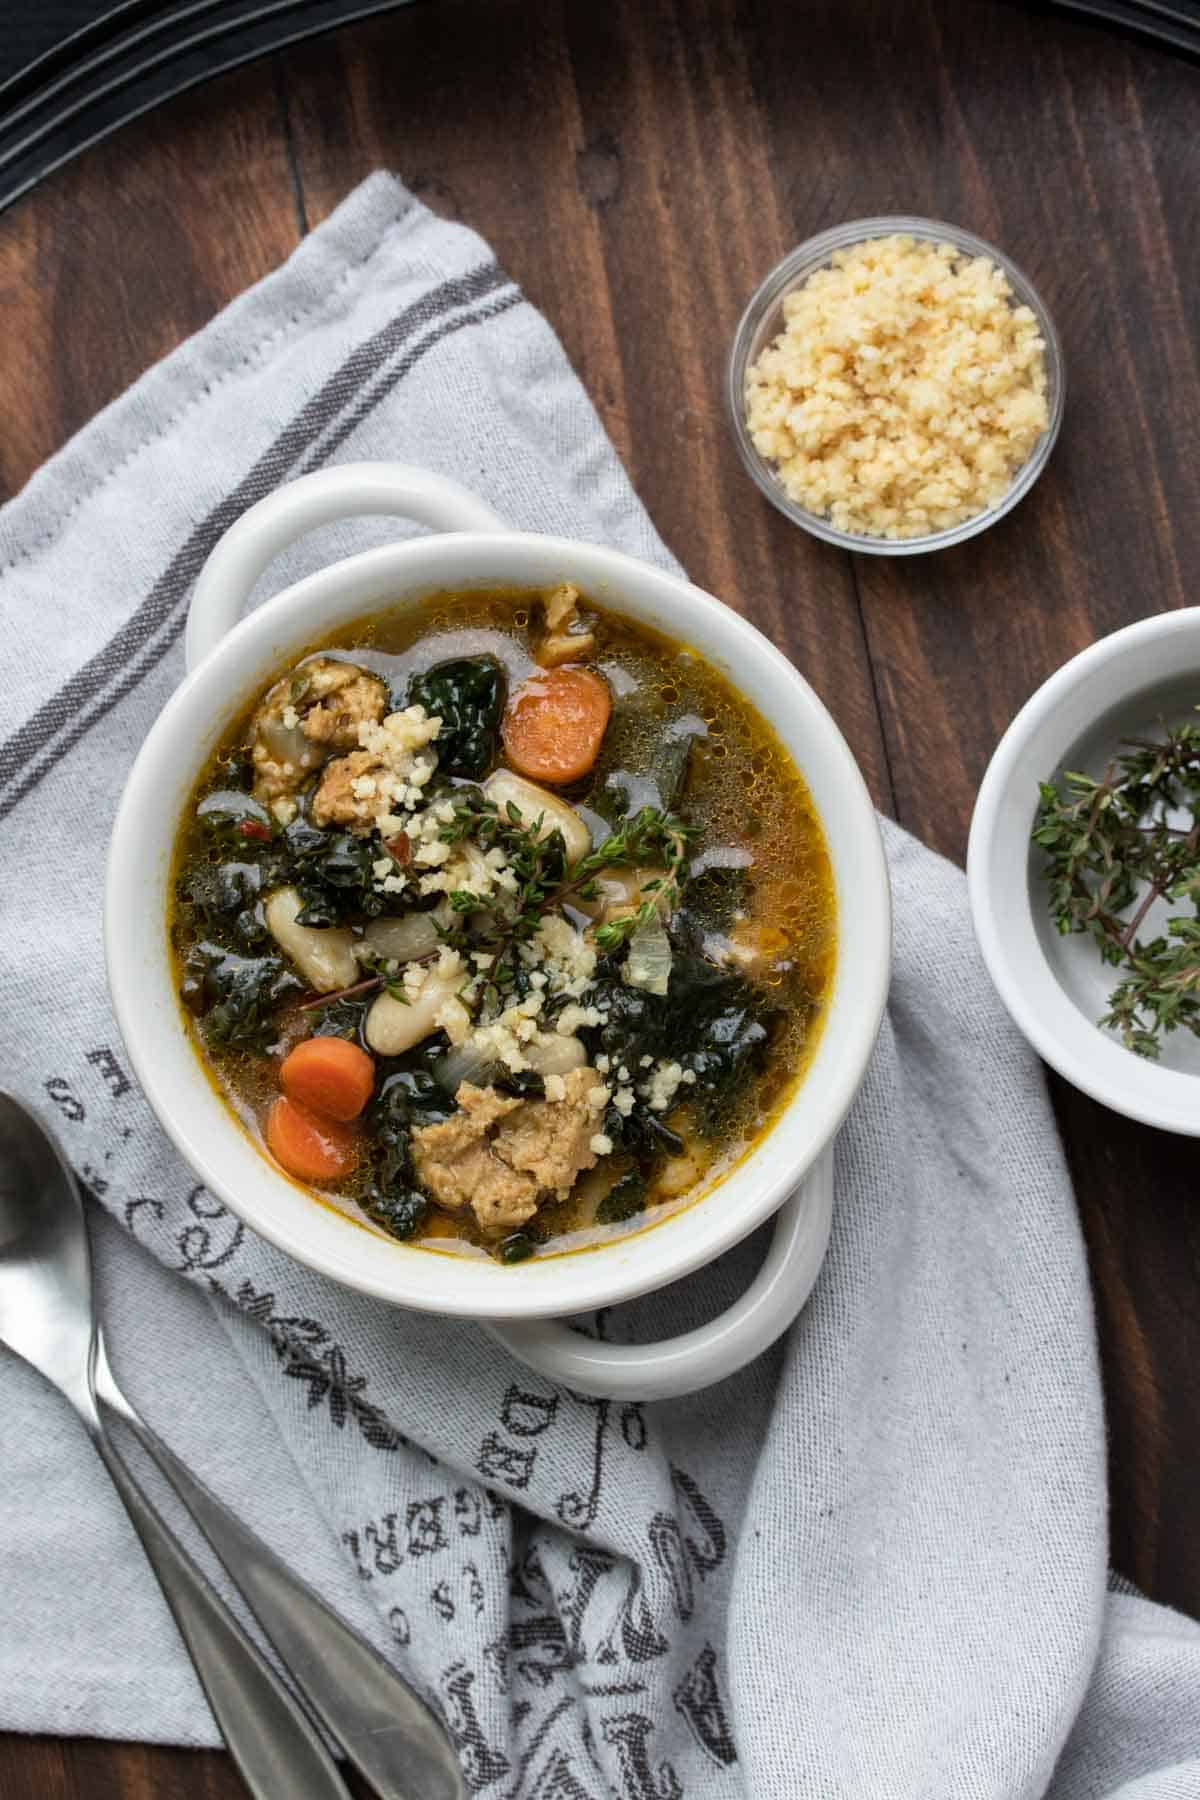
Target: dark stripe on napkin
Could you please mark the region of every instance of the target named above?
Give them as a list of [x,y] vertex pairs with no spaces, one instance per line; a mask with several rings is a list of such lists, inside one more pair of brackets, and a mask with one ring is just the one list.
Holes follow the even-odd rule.
[[[468,275],[446,283],[403,312],[353,352],[263,454],[237,487],[197,525],[138,609],[115,636],[0,748],[0,819],[6,816],[112,707],[133,690],[176,641],[186,621],[185,598],[217,540],[246,509],[280,483],[308,451],[307,468],[319,467],[429,350],[464,327],[481,324],[521,303],[522,297],[497,265],[491,262]],[[339,417],[370,380],[423,329],[427,331],[344,422]],[[447,319],[454,310],[507,287],[508,291],[486,305]]]

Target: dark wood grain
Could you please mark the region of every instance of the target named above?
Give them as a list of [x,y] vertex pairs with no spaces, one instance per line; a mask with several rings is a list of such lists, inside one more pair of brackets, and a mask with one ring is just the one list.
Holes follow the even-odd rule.
[[[33,1739],[0,1736],[0,1800],[246,1800],[246,1790],[229,1757],[223,1753],[87,1740]],[[352,1800],[371,1800],[372,1791],[352,1773],[344,1776]],[[278,1800],[295,1800],[281,1793]]]
[[[322,218],[344,195],[349,179],[381,166],[397,169],[433,205],[479,227],[562,337],[662,535],[686,558],[692,577],[744,610],[789,650],[837,712],[878,798],[890,795],[850,565],[844,557],[806,557],[799,594],[794,529],[756,500],[731,456],[723,403],[724,354],[755,275],[773,262],[786,238],[772,207],[763,118],[754,101],[744,43],[731,7],[712,7],[700,32],[689,8],[659,7],[652,32],[638,0],[598,7],[471,0],[466,4],[424,7],[403,21],[404,52],[423,73],[418,87],[395,104],[395,20],[295,54],[287,67],[299,173],[311,219]],[[504,44],[503,64],[463,56],[463,44],[486,32]]]
[[288,255],[301,236],[283,109],[270,63],[231,75],[174,103],[72,163],[0,218],[0,314],[5,322],[3,431],[0,435],[0,490],[11,494],[67,438],[157,360]]
[[[479,228],[560,334],[658,527],[695,577],[764,627],[810,676],[842,722],[879,802],[936,847],[961,860],[975,789],[997,739],[1021,700],[1070,653],[1120,623],[1195,599],[1200,534],[1200,69],[1151,46],[996,0],[811,0],[792,8],[770,0],[621,0],[440,0],[297,50],[172,105],[58,176],[0,222],[0,299],[9,328],[0,480],[9,490],[143,367],[274,264],[373,167],[395,167],[430,204]],[[741,473],[723,415],[724,358],[739,311],[759,277],[796,240],[840,220],[892,210],[952,219],[1002,243],[1042,289],[1061,330],[1069,368],[1068,420],[1047,476],[1007,523],[959,550],[912,561],[843,557],[799,533],[760,499]],[[1200,1215],[1193,1145],[1122,1122],[1056,1082],[1053,1091],[1090,1251],[1109,1416],[1113,1560],[1149,1593],[1200,1614],[1200,1306]],[[10,1739],[0,1745],[0,1800],[230,1800],[242,1791],[225,1758],[186,1752]]]

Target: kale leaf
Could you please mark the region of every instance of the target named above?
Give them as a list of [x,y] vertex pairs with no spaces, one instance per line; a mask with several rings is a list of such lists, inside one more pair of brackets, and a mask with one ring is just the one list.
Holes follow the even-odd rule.
[[239,789],[221,789],[209,793],[197,804],[196,815],[216,842],[237,844],[244,848],[248,844],[269,842],[274,833],[274,822],[265,808],[249,794]]
[[385,1188],[375,1184],[364,1198],[363,1206],[368,1215],[392,1236],[402,1240],[413,1236],[424,1221],[428,1208],[428,1203],[424,1195],[416,1188],[394,1185]]
[[367,1114],[368,1124],[384,1142],[388,1133],[405,1134],[416,1127],[443,1122],[451,1116],[455,1109],[453,1100],[445,1094],[427,1067],[405,1065],[392,1067],[386,1074]]
[[752,860],[747,854],[744,862],[735,860],[740,852],[716,850],[696,858],[702,866],[690,872],[683,886],[681,907],[675,915],[677,931],[689,949],[697,950],[706,932],[727,933],[737,912],[746,908],[749,897]]
[[682,1137],[666,1125],[661,1115],[653,1111],[640,1097],[627,1115],[612,1106],[606,1109],[603,1130],[617,1148],[625,1150],[636,1158],[640,1170],[647,1171],[664,1156],[681,1155],[685,1147]]
[[[603,1052],[613,1065],[637,1069],[643,1056],[674,1060],[696,1075],[690,1094],[717,1102],[727,1099],[746,1076],[760,1068],[772,1035],[774,1014],[757,991],[738,974],[721,969],[687,947],[680,930],[672,926],[673,958],[668,994],[660,997],[625,985],[615,958],[608,959],[599,975],[599,990],[588,997],[607,1017],[603,1025],[585,1033],[593,1054]],[[654,1137],[655,1129],[636,1107],[621,1138],[629,1145],[638,1132]],[[712,1108],[704,1108],[704,1118],[712,1117]]]
[[492,1076],[490,1085],[502,1093],[524,1100],[541,1100],[545,1098],[545,1079],[532,1068],[514,1072],[503,1069]]
[[595,1213],[595,1221],[599,1224],[609,1224],[623,1222],[645,1210],[647,1196],[645,1179],[638,1171],[630,1171],[619,1179],[599,1203]]
[[394,899],[376,890],[373,866],[379,851],[367,837],[319,829],[298,815],[280,836],[272,870],[274,881],[294,884],[304,903],[296,922],[316,929],[336,926],[352,915],[374,917],[389,910]]
[[337,999],[322,1007],[313,1009],[309,1016],[315,1019],[312,1031],[312,1036],[334,1036],[353,1041],[359,1041],[365,1016],[376,996],[373,992],[365,997],[350,999]]
[[528,1231],[518,1231],[502,1239],[495,1249],[495,1255],[502,1264],[511,1265],[527,1260],[536,1254],[541,1241]]
[[367,1113],[366,1122],[375,1153],[374,1177],[363,1199],[364,1211],[393,1236],[408,1238],[420,1227],[429,1203],[417,1182],[411,1156],[411,1132],[418,1127],[447,1120],[455,1108],[425,1067],[400,1067],[387,1074]]
[[405,704],[424,706],[427,715],[441,717],[442,725],[436,744],[440,772],[476,780],[486,775],[496,760],[500,722],[506,699],[505,671],[493,656],[484,656],[448,660],[412,677]]
[[683,955],[673,964],[668,1002],[673,1014],[667,1035],[681,1045],[675,1059],[696,1075],[695,1092],[726,1099],[745,1076],[762,1068],[776,1019],[752,985],[739,976],[719,969],[702,957]]
[[225,1047],[264,1051],[278,1034],[273,1012],[281,1000],[302,990],[303,985],[278,955],[247,957],[208,940],[195,943],[187,953],[182,993],[186,1004],[201,1017],[203,1034],[209,1042]]
[[654,716],[641,689],[616,700],[599,767],[586,798],[588,806],[613,826],[647,806],[666,813],[676,813],[682,804],[690,770],[692,748],[697,739],[707,734],[704,721],[691,714],[664,723]]
[[689,715],[673,721],[657,739],[651,773],[658,790],[660,809],[670,812],[679,811],[690,770],[692,747],[697,738],[706,735],[704,722]]
[[252,949],[265,941],[267,934],[259,903],[263,888],[263,871],[259,862],[239,860],[216,863],[200,862],[191,868],[180,884],[180,896],[191,908],[198,925],[209,937],[226,939],[239,948]]

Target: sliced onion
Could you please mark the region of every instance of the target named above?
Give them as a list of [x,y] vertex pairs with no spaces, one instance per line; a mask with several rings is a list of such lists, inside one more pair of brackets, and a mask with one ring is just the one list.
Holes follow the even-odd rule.
[[656,921],[636,927],[631,936],[628,955],[622,974],[626,984],[660,996],[667,995],[672,962],[672,952],[669,938],[661,922]]
[[598,922],[608,922],[622,913],[634,910],[639,902],[640,888],[643,880],[663,876],[664,870],[624,869],[619,867],[602,871],[595,876],[589,885],[595,888],[595,896],[588,898],[574,893],[569,899],[573,908]]
[[197,818],[213,817],[235,821],[250,820],[270,826],[271,817],[265,808],[250,795],[240,790],[221,790],[207,795],[196,807]]
[[298,769],[309,770],[318,767],[328,756],[328,748],[310,739],[298,725],[286,726],[278,716],[272,716],[261,721],[258,726],[258,740],[275,762],[282,764],[290,763]]
[[472,1047],[469,1041],[451,1050],[432,1065],[431,1072],[436,1082],[451,1098],[455,1095],[464,1080],[478,1087],[488,1087],[497,1067],[495,1057]]
[[420,959],[438,950],[440,938],[431,913],[412,913],[398,917],[383,917],[372,920],[365,928],[362,941],[373,954],[401,963]]
[[742,846],[714,846],[698,854],[689,864],[688,875],[693,878],[714,869],[737,870],[750,868],[754,862],[753,854]]
[[[660,917],[667,917],[671,910],[672,885],[668,870],[661,866],[644,866],[633,868],[614,868],[603,871],[593,878],[595,896],[589,899],[577,894],[571,896],[569,902],[571,907],[600,923],[611,922],[636,910],[643,901],[653,900]],[[646,884],[659,883],[651,892],[642,894]]]

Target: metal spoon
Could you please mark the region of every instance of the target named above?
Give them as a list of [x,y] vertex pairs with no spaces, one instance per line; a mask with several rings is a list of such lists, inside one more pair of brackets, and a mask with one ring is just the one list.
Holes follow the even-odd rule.
[[429,1708],[361,1638],[190,1473],[139,1417],[115,1383],[94,1316],[86,1225],[75,1176],[38,1118],[0,1090],[0,1339],[48,1377],[76,1406],[129,1511],[187,1644],[222,1732],[256,1800],[346,1800],[346,1789],[308,1720],[148,1501],[109,1442],[95,1405],[97,1394],[127,1422],[167,1476],[228,1568],[312,1709],[378,1791],[381,1800],[464,1800],[466,1788],[446,1732]]
[[347,1800],[347,1792],[329,1755],[306,1717],[158,1515],[109,1442],[94,1402],[91,1369],[94,1351],[90,1256],[82,1209],[70,1171],[40,1124],[9,1096],[0,1094],[0,1339],[61,1389],[80,1415],[122,1499],[159,1580],[227,1744],[255,1800],[277,1800],[281,1792],[305,1796],[305,1800]]
[[120,1390],[108,1364],[102,1330],[98,1324],[94,1379],[96,1395],[125,1420],[178,1494],[220,1558],[308,1704],[383,1800],[464,1800],[467,1792],[457,1758],[444,1728],[430,1708],[376,1652],[180,1461],[144,1422]]

